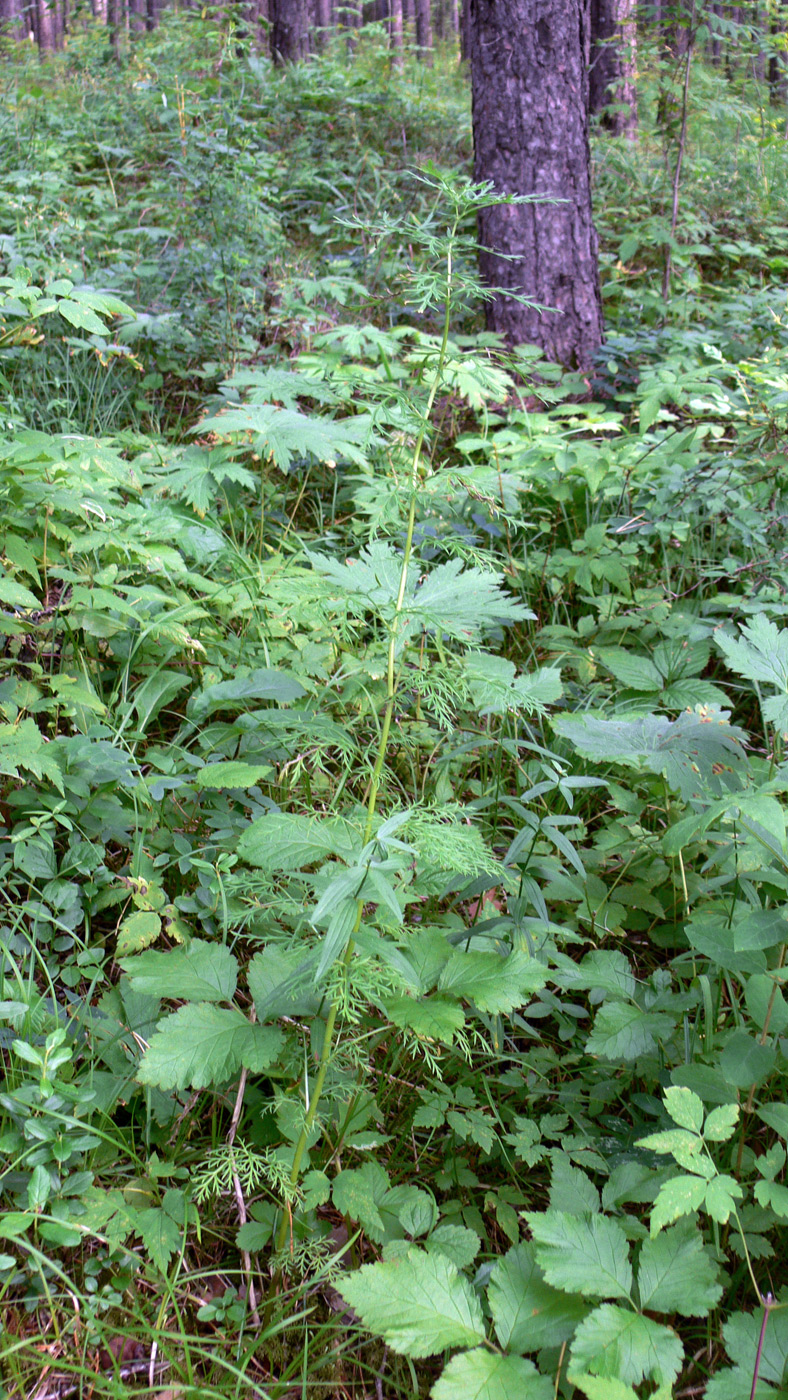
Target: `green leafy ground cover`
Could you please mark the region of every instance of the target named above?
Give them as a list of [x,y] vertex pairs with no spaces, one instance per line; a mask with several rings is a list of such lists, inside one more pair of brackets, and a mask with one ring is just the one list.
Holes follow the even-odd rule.
[[672,138],[648,125],[657,81],[643,75],[641,148],[598,140],[594,154],[609,339],[593,382],[542,364],[526,349],[508,358],[483,330],[472,240],[481,191],[470,186],[467,91],[450,57],[394,75],[376,42],[278,74],[217,24],[190,16],[139,42],[118,71],[92,34],[43,70],[16,57],[3,64],[0,320],[0,860],[2,864],[2,1365],[9,1394],[227,1396],[427,1396],[440,1400],[614,1400],[703,1393],[711,1400],[788,1395],[785,974],[788,774],[786,172],[783,114],[698,67],[668,308],[659,295],[671,210]]

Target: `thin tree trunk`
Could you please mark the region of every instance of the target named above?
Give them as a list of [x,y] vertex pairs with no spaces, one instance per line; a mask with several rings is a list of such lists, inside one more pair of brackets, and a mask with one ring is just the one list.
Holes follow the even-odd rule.
[[389,0],[389,39],[394,66],[398,68],[403,68],[404,56],[403,11],[403,0]]
[[773,105],[784,104],[788,99],[788,76],[785,51],[779,51],[773,40],[784,37],[788,15],[788,7],[785,0],[772,0],[770,24],[770,34],[773,41],[768,63],[768,78],[770,101]]
[[107,23],[111,44],[116,61],[120,62],[121,0],[108,0],[107,9]]
[[[564,203],[501,204],[479,211],[480,270],[485,284],[497,289],[487,308],[488,326],[512,344],[536,343],[548,359],[569,365],[589,366],[603,332],[597,261],[597,240],[592,217],[588,128],[588,66],[590,42],[588,0],[508,0],[506,7],[495,0],[472,0],[470,37],[476,181],[491,181],[501,194],[551,197]],[[538,310],[513,298],[525,298],[551,310]]]
[[635,0],[591,0],[590,112],[596,114],[610,107],[615,110],[605,112],[604,124],[613,135],[637,140],[636,47]]
[[458,0],[462,7],[459,16],[460,55],[463,60],[469,60],[471,53],[471,8],[472,0]]
[[317,0],[316,7],[316,12],[317,40],[318,46],[321,50],[325,48],[328,41],[330,28],[332,23],[331,6],[331,0]]

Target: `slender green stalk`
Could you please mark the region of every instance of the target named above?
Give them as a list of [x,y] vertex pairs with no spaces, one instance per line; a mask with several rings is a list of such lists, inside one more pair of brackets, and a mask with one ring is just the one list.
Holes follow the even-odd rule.
[[[450,233],[447,260],[447,278],[443,334],[436,367],[412,457],[410,472],[410,498],[399,585],[390,632],[387,657],[387,698],[375,762],[370,782],[363,842],[365,847],[371,839],[378,794],[385,763],[396,695],[396,644],[404,608],[415,527],[419,480],[419,466],[430,416],[441,381],[446,356],[450,327],[452,274],[452,244],[457,225],[455,221]],[[329,1007],[319,1065],[304,1123],[295,1148],[290,1180],[292,1187],[297,1184],[307,1143],[316,1119],[327,1072],[331,1061],[335,1028],[339,1005],[335,999]],[[342,966],[346,974],[353,957],[355,936],[360,926],[364,903],[363,898],[359,898],[354,928],[343,955]],[[288,1216],[283,1210],[276,1239],[277,1252],[283,1249],[287,1238]]]

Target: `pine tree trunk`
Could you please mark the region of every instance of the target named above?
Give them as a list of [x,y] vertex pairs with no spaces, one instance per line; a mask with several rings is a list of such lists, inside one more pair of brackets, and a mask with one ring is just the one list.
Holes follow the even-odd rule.
[[404,59],[403,8],[402,0],[389,0],[389,40],[395,67],[402,68]]
[[331,0],[316,0],[315,22],[318,30],[317,42],[319,49],[324,49],[328,41],[332,20],[331,9]]
[[42,55],[55,49],[55,40],[56,32],[53,6],[56,0],[50,0],[50,4],[45,0],[36,0],[36,35],[40,54]]
[[471,0],[460,0],[462,8],[458,15],[459,21],[460,56],[464,60],[469,60],[471,51]]
[[308,0],[270,0],[269,7],[271,26],[271,53],[275,64],[281,65],[307,58],[309,49],[309,19]]
[[624,136],[631,140],[637,140],[636,49],[637,43],[634,0],[591,0],[590,112],[596,114],[613,105],[617,110],[606,114],[604,125],[614,136]]
[[498,291],[487,307],[488,328],[504,335],[509,344],[533,343],[552,361],[587,367],[601,342],[603,330],[597,263],[597,240],[592,217],[588,131],[589,0],[472,0],[470,34],[476,181],[492,180],[498,193],[551,196],[566,202],[495,206],[479,212],[480,270],[484,281],[552,309],[541,313]]
[[19,41],[24,37],[25,31],[21,0],[0,0],[0,36],[5,40],[13,39]]
[[419,57],[428,63],[432,63],[433,36],[432,32],[431,9],[430,0],[416,0],[416,42],[419,52]]

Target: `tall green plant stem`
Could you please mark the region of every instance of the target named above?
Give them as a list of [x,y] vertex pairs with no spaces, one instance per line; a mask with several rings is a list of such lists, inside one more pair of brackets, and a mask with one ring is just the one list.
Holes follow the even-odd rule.
[[[411,461],[410,474],[410,497],[400,579],[390,631],[387,655],[387,680],[386,703],[377,752],[369,787],[363,845],[367,845],[371,839],[378,794],[385,763],[397,689],[396,670],[396,647],[400,624],[404,610],[416,517],[419,481],[419,466],[430,416],[441,381],[446,356],[450,327],[452,276],[452,246],[457,228],[456,218],[449,235],[447,258],[447,275],[443,332],[438,358]],[[339,1005],[335,999],[329,1007],[319,1065],[303,1126],[296,1145],[290,1177],[291,1186],[297,1185],[308,1140],[315,1122],[327,1072],[331,1061],[335,1028]],[[342,966],[346,973],[352,960],[355,936],[360,926],[364,903],[363,898],[359,898],[354,928],[343,955]],[[277,1252],[283,1250],[287,1237],[287,1215],[283,1212],[276,1239]]]

